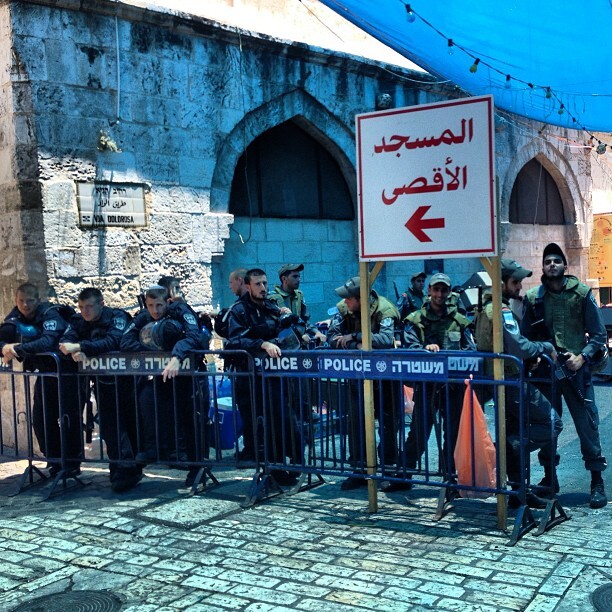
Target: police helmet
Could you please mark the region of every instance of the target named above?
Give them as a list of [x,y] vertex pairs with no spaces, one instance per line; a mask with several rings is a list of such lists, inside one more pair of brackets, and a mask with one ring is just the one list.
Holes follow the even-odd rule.
[[169,318],[165,318],[160,320],[151,322],[144,326],[140,332],[140,340],[141,344],[151,350],[156,350],[167,351],[172,349],[176,343],[184,337],[184,333],[181,325],[178,321]]

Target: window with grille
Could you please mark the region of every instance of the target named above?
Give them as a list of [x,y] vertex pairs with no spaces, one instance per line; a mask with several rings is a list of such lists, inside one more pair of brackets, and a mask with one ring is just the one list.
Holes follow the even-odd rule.
[[252,142],[239,160],[234,174],[230,199],[230,212],[237,216],[351,220],[355,218],[349,191],[338,164],[332,156],[320,143],[294,123],[286,122],[265,132]]
[[532,159],[522,168],[517,177],[512,190],[510,200],[509,220],[511,223],[524,224],[560,225],[566,223],[564,208],[559,190],[553,178],[550,174],[538,160]]

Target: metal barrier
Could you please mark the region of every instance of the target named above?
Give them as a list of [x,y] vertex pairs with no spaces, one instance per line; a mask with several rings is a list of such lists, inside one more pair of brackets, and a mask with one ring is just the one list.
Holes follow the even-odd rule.
[[[498,382],[484,372],[484,359],[492,359],[489,353],[443,352],[436,353],[402,350],[363,352],[326,350],[309,352],[284,353],[282,358],[256,360],[266,392],[262,399],[265,419],[264,428],[274,432],[267,440],[262,477],[275,479],[275,473],[298,472],[301,478],[294,491],[304,484],[304,474],[344,476],[354,481],[355,488],[370,479],[391,483],[390,489],[406,489],[418,485],[440,487],[440,494],[436,516],[438,520],[457,497],[483,497],[494,495],[509,497],[518,509],[511,540],[514,544],[524,533],[538,527],[538,534],[569,518],[552,494],[538,526],[528,505],[534,498],[531,491],[529,451],[539,447],[543,465],[554,471],[559,420],[553,418],[547,403],[548,415],[538,415],[538,422],[530,422],[529,415],[537,413],[531,379],[524,379],[522,362],[512,356],[497,355],[516,375]],[[497,450],[495,483],[484,486],[477,482],[474,469],[471,479],[458,484],[454,466],[454,452],[467,376],[471,379],[470,385],[482,395],[491,399],[487,409],[490,430]],[[368,465],[366,458],[363,383],[367,378],[374,381],[374,406],[378,424],[376,465]],[[305,460],[300,464],[291,458],[286,422],[306,423],[308,445],[302,442],[301,455]],[[413,388],[415,401],[411,422],[407,423],[404,413],[404,389]],[[511,454],[512,479],[506,487],[506,462],[500,463],[500,447]],[[276,487],[266,484],[253,493],[252,503]],[[499,410],[502,388],[508,397],[505,414]],[[476,438],[472,421],[471,428],[471,452],[473,457]],[[511,445],[505,434],[506,426],[512,431]],[[524,397],[530,398],[529,411],[525,407]],[[432,447],[429,441],[433,431],[435,441]]]
[[[53,356],[56,372],[21,372],[1,370],[3,427],[0,431],[0,452],[5,455],[6,405],[10,401],[14,456],[29,459],[20,489],[46,476],[34,462],[46,460],[54,480],[49,497],[57,485],[71,479],[81,486],[80,465],[84,462],[108,462],[112,484],[119,490],[137,482],[143,466],[154,462],[187,470],[186,484],[193,495],[201,485],[220,484],[213,473],[216,466],[231,463],[255,470],[243,507],[279,493],[292,494],[323,482],[324,475],[345,476],[357,486],[370,480],[387,483],[387,491],[422,485],[441,489],[435,518],[440,520],[457,497],[498,495],[498,505],[510,498],[519,506],[510,543],[538,526],[526,502],[531,484],[529,453],[534,442],[524,396],[530,397],[530,380],[524,378],[522,364],[511,356],[497,355],[506,364],[513,364],[516,375],[500,382],[485,372],[483,364],[492,354],[467,352],[375,351],[370,352],[317,350],[284,353],[282,357],[254,359],[242,351],[197,353],[183,363],[179,376],[163,384],[161,374],[170,357],[164,353],[108,354],[81,362],[78,372],[68,369],[63,360]],[[484,485],[477,480],[475,466],[469,478],[458,483],[453,458],[464,397],[465,378],[483,403],[497,453],[495,481]],[[376,437],[378,460],[374,466],[367,463],[363,380],[374,380],[374,408],[379,425]],[[539,525],[539,533],[568,518],[553,494]],[[504,457],[507,425],[519,447],[511,459],[512,481],[506,486]],[[92,430],[94,406],[97,410],[98,445],[92,446],[82,437],[82,408],[86,407],[85,432]],[[231,367],[221,374],[206,369],[205,356],[222,357]],[[555,424],[551,418],[548,457],[553,467],[556,448]],[[502,393],[511,398],[512,410],[500,411]],[[414,390],[412,415],[406,412],[408,388]],[[469,451],[475,455],[476,435],[472,422]],[[541,379],[538,384],[555,384]]]
[[[65,491],[68,482],[84,486],[88,483],[81,479],[81,468],[84,463],[108,463],[112,487],[117,491],[128,490],[141,479],[143,466],[150,464],[164,464],[187,471],[186,484],[194,494],[200,484],[219,484],[212,471],[215,463],[233,461],[238,449],[237,437],[233,433],[238,427],[239,413],[235,410],[233,399],[224,404],[225,396],[234,397],[237,380],[245,380],[246,391],[253,390],[253,360],[246,352],[224,352],[225,357],[239,356],[247,370],[220,374],[207,370],[201,354],[191,356],[183,362],[179,376],[163,383],[161,374],[171,357],[164,353],[111,353],[86,360],[78,365],[51,353],[43,355],[50,362],[44,371],[32,372],[9,368],[0,368],[0,405],[2,416],[0,431],[0,454],[29,461],[18,490],[42,481],[53,480],[47,498],[55,493],[58,484],[62,483]],[[47,462],[44,468],[39,467],[40,462]]]

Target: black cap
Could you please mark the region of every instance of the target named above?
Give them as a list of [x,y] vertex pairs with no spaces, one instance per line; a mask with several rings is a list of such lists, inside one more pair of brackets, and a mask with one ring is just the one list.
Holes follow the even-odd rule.
[[522,281],[524,278],[532,276],[532,271],[524,268],[516,260],[508,259],[501,259],[501,270],[502,278],[513,278]]
[[546,257],[551,255],[555,255],[559,256],[562,260],[565,266],[567,266],[567,260],[565,255],[563,251],[560,246],[556,243],[550,243],[544,248],[543,255],[543,262]]
[[302,264],[285,264],[279,269],[278,273],[280,279],[284,275],[290,272],[296,271],[300,271],[300,272],[304,270],[304,265]]
[[335,291],[339,297],[343,298],[356,297],[360,297],[360,277],[356,276],[348,280],[341,286],[335,289]]

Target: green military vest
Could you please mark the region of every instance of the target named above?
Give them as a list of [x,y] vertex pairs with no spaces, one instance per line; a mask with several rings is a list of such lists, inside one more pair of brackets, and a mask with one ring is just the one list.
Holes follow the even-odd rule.
[[582,283],[575,276],[567,276],[567,283],[560,293],[549,292],[544,285],[529,290],[526,294],[526,298],[534,309],[536,319],[543,318],[545,327],[550,333],[550,337],[540,339],[551,341],[559,351],[564,352],[568,351],[576,355],[580,354],[586,345],[584,322],[584,301],[591,289]]
[[290,309],[294,315],[302,317],[302,308],[304,304],[304,296],[302,290],[296,289],[294,295],[292,295],[285,291],[279,286],[275,284],[274,292],[271,292],[267,297],[280,307],[284,306]]
[[[387,298],[380,296],[372,289],[370,308],[371,332],[377,334],[380,329],[380,323],[386,318],[392,318],[396,324],[399,320],[399,310]],[[340,314],[345,318],[349,317],[353,322],[354,329],[351,329],[351,331],[361,332],[361,319],[359,314],[355,315],[349,312],[345,302],[342,300],[336,305]]]
[[[447,312],[445,316],[441,318],[431,316],[426,303],[422,308],[412,313],[406,317],[405,322],[415,326],[419,331],[421,345],[436,344],[443,350],[451,350],[461,348],[461,339],[465,331],[470,326],[470,320],[461,314],[454,308],[447,308]],[[454,334],[458,334],[455,341],[453,338]]]
[[[492,297],[490,293],[486,293],[484,297],[485,301],[482,310],[476,314],[474,324],[474,337],[478,351],[485,352],[493,352],[493,308]],[[513,360],[505,359],[504,364],[505,378],[514,378],[518,376],[520,372],[520,367]],[[485,374],[490,375],[493,373],[493,360],[487,358],[485,361]],[[510,308],[508,303],[504,300],[502,304],[502,317],[505,312],[516,320]]]

